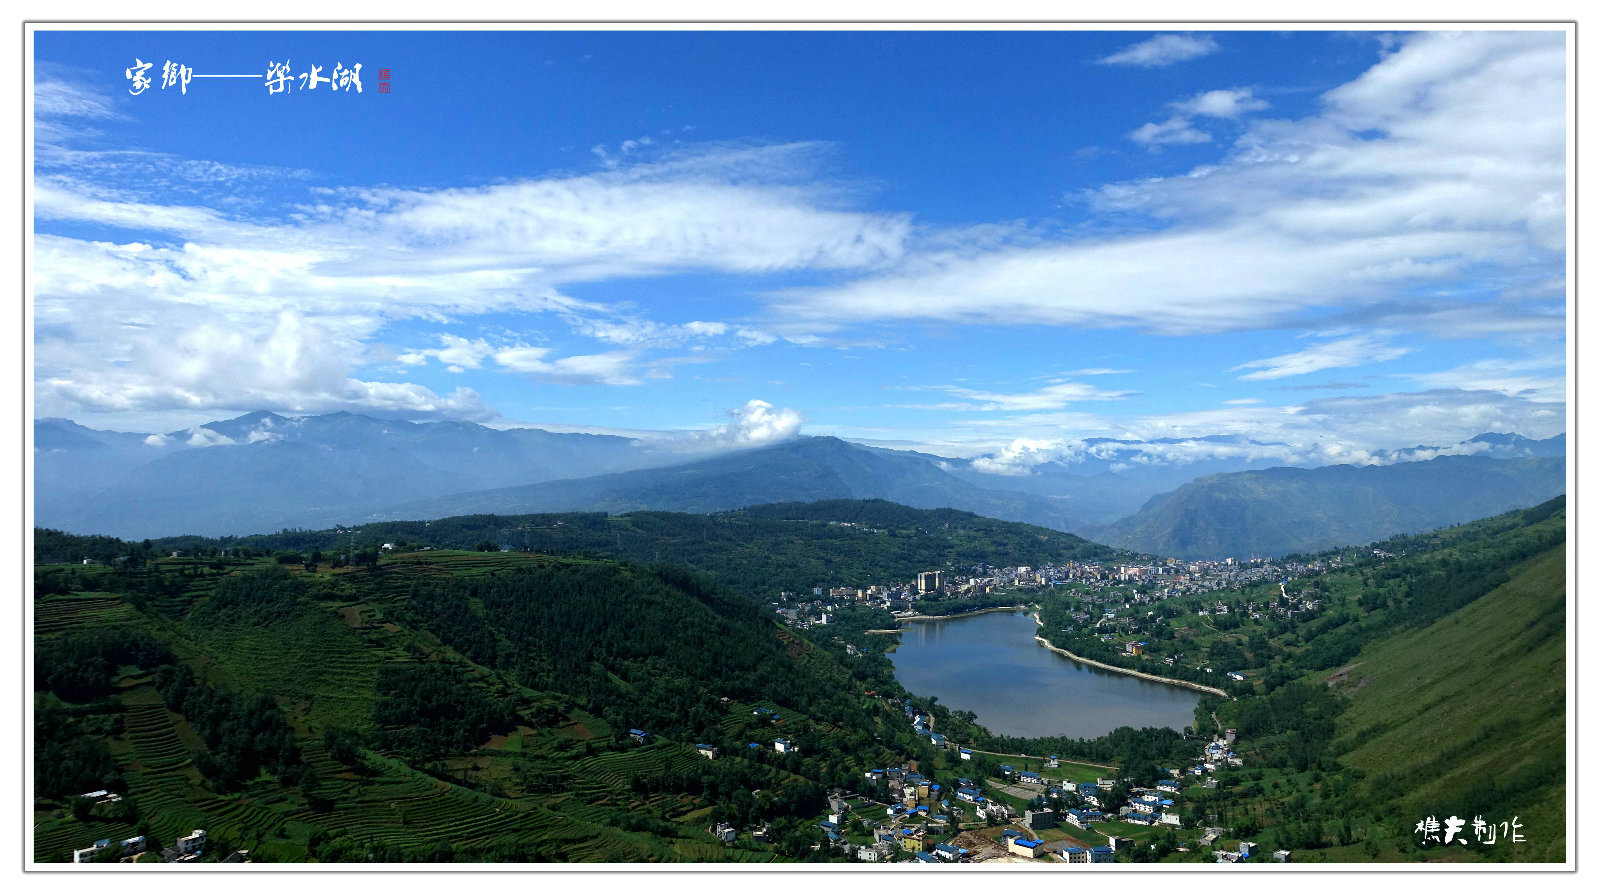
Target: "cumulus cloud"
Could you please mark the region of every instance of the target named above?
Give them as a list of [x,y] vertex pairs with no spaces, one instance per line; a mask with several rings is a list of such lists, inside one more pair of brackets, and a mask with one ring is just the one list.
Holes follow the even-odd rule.
[[236,445],[236,441],[212,429],[201,426],[192,428],[185,432],[189,435],[184,445],[193,448],[229,445]]
[[664,445],[686,451],[752,447],[788,440],[798,436],[804,418],[799,411],[789,408],[779,408],[763,400],[751,399],[742,406],[728,411],[730,422],[714,428],[677,434],[663,441]]
[[1098,61],[1103,64],[1145,67],[1162,67],[1205,56],[1218,51],[1220,47],[1212,37],[1202,35],[1161,34],[1131,45]]
[[[417,384],[360,380],[352,374],[371,323],[359,318],[312,318],[288,309],[270,317],[239,317],[213,307],[189,307],[185,317],[162,324],[159,308],[147,310],[151,324],[129,327],[124,320],[87,314],[71,319],[72,337],[36,341],[36,403],[87,413],[269,409],[283,412],[378,411],[418,418],[448,417],[483,420],[495,417],[472,389],[460,388],[445,396]],[[78,354],[84,341],[104,345],[104,353],[88,360]]]
[[1311,373],[1333,368],[1359,367],[1395,359],[1410,352],[1410,348],[1394,346],[1374,335],[1357,335],[1315,345],[1302,351],[1247,362],[1234,367],[1231,371],[1256,369],[1238,378],[1249,381],[1270,380]]

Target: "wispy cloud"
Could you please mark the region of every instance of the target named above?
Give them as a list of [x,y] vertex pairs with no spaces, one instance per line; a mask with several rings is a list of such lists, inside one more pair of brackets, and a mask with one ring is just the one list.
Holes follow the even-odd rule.
[[1246,381],[1270,380],[1312,373],[1334,368],[1359,367],[1395,359],[1410,353],[1410,348],[1395,346],[1374,335],[1357,335],[1315,345],[1300,351],[1247,362],[1234,367],[1231,371],[1250,369],[1257,370],[1238,377]]
[[1208,55],[1218,51],[1220,47],[1212,37],[1203,35],[1161,34],[1131,45],[1098,61],[1103,64],[1145,67],[1162,67]]
[[1146,220],[1140,232],[996,247],[979,252],[912,252],[890,269],[835,286],[781,291],[770,296],[777,314],[829,327],[867,320],[927,320],[1139,329],[1155,333],[1196,334],[1302,324],[1332,313],[1384,309],[1365,323],[1426,332],[1449,313],[1466,318],[1459,300],[1440,308],[1435,296],[1441,284],[1467,281],[1486,291],[1476,307],[1547,330],[1562,320],[1558,300],[1495,299],[1494,284],[1562,273],[1565,241],[1565,47],[1562,35],[1536,32],[1417,34],[1355,81],[1325,94],[1319,114],[1297,121],[1259,121],[1248,126],[1224,159],[1180,175],[1112,184],[1084,195],[1092,210]]
[[1174,117],[1160,123],[1147,123],[1128,134],[1128,138],[1137,143],[1152,147],[1169,144],[1189,144],[1210,142],[1212,138],[1208,133],[1195,129],[1186,117]]
[[1038,390],[1026,392],[1008,393],[946,385],[927,386],[921,389],[947,394],[967,402],[926,405],[910,405],[903,408],[974,410],[986,412],[1030,412],[1063,408],[1077,402],[1115,400],[1129,396],[1132,391],[1111,391],[1072,381],[1056,381]]
[[1267,102],[1255,97],[1251,88],[1237,88],[1222,90],[1212,90],[1170,104],[1181,115],[1235,119],[1246,113],[1263,110],[1269,107]]

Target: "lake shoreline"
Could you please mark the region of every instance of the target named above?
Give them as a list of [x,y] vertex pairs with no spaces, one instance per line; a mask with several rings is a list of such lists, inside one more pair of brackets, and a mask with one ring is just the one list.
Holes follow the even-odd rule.
[[1109,664],[1079,656],[1052,644],[1042,636],[1034,635],[1034,640],[1044,647],[1051,651],[1064,656],[1076,662],[1113,672],[1125,674],[1147,680],[1190,689],[1225,697],[1229,697],[1224,690],[1184,680],[1173,679]]
[[902,623],[925,621],[959,619],[988,613],[1005,612],[1017,612],[1026,613],[1028,606],[1024,605],[1016,606],[997,606],[958,614],[946,615],[922,615],[896,618]]

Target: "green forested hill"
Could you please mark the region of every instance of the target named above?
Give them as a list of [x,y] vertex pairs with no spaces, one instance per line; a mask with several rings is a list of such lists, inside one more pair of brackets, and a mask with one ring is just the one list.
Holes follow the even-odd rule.
[[[886,699],[864,696],[862,681],[826,651],[773,622],[748,600],[690,571],[597,560],[438,551],[401,556],[373,567],[310,571],[260,558],[152,559],[140,567],[40,567],[35,603],[35,859],[54,862],[97,839],[144,833],[163,846],[196,827],[208,829],[216,850],[251,848],[258,860],[720,861],[810,857],[827,788],[854,785],[865,768],[931,756]],[[720,821],[773,826],[768,844],[724,847],[706,829]],[[123,803],[91,808],[72,796],[102,787],[124,794]],[[799,744],[799,753],[775,753],[777,736]],[[700,742],[720,749],[714,763],[695,753]],[[632,727],[649,732],[644,745],[629,738]]]
[[881,500],[834,500],[766,505],[708,515],[642,511],[614,517],[599,513],[459,516],[431,521],[369,523],[356,530],[292,531],[241,538],[168,538],[136,544],[100,537],[76,537],[53,531],[36,532],[35,559],[43,564],[92,557],[108,561],[132,551],[160,555],[174,550],[218,552],[223,549],[341,555],[348,549],[372,551],[385,542],[410,547],[502,549],[609,558],[645,563],[667,562],[707,572],[741,593],[764,600],[781,591],[806,592],[815,587],[860,586],[913,579],[917,573],[957,564],[1028,565],[1121,559],[1130,555],[1059,531],[994,519],[952,509],[916,509]]

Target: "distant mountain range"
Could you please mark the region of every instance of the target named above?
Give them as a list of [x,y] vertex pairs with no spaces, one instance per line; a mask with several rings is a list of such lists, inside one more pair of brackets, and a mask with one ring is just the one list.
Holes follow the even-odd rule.
[[732,453],[679,465],[440,497],[401,504],[362,520],[404,520],[482,513],[518,514],[527,512],[604,511],[615,513],[643,510],[707,513],[775,502],[805,502],[830,499],[881,499],[916,508],[955,508],[995,518],[1066,530],[1078,522],[1057,500],[1019,492],[982,488],[940,467],[937,457],[865,447],[830,437],[806,437],[766,447]]
[[342,413],[296,418],[258,412],[160,436],[97,431],[58,418],[35,422],[35,521],[42,526],[139,538],[183,534],[218,535],[256,533],[285,527],[328,526],[410,499],[522,483],[590,475],[674,461],[677,457],[650,450],[638,441],[624,437],[556,433],[535,429],[498,430],[463,422],[409,423]]
[[1561,456],[1504,459],[1477,455],[1451,456],[1380,466],[1331,466],[1309,469],[1285,467],[1200,477],[1174,491],[1151,499],[1138,513],[1112,524],[1080,530],[1083,535],[1102,543],[1156,554],[1188,558],[1274,556],[1364,544],[1399,534],[1417,533],[1534,505],[1565,492],[1566,462]]
[[654,510],[705,513],[768,503],[877,498],[917,508],[951,508],[1078,534],[1140,552],[1191,557],[1270,555],[1363,543],[1533,505],[1564,491],[1565,437],[1533,440],[1514,434],[1485,434],[1461,444],[1396,451],[1382,467],[1266,468],[1272,445],[1225,438],[1238,457],[1169,464],[1134,461],[1141,451],[1167,444],[1096,440],[1074,462],[1047,462],[1020,474],[993,474],[979,461],[865,446],[829,437],[805,437],[761,447],[693,458],[632,438],[523,429],[500,430],[463,422],[408,423],[344,413],[296,418],[258,412],[164,435],[103,432],[55,418],[35,421],[35,525],[74,532],[141,538],[187,534],[236,535],[391,520],[420,520],[479,513]]

